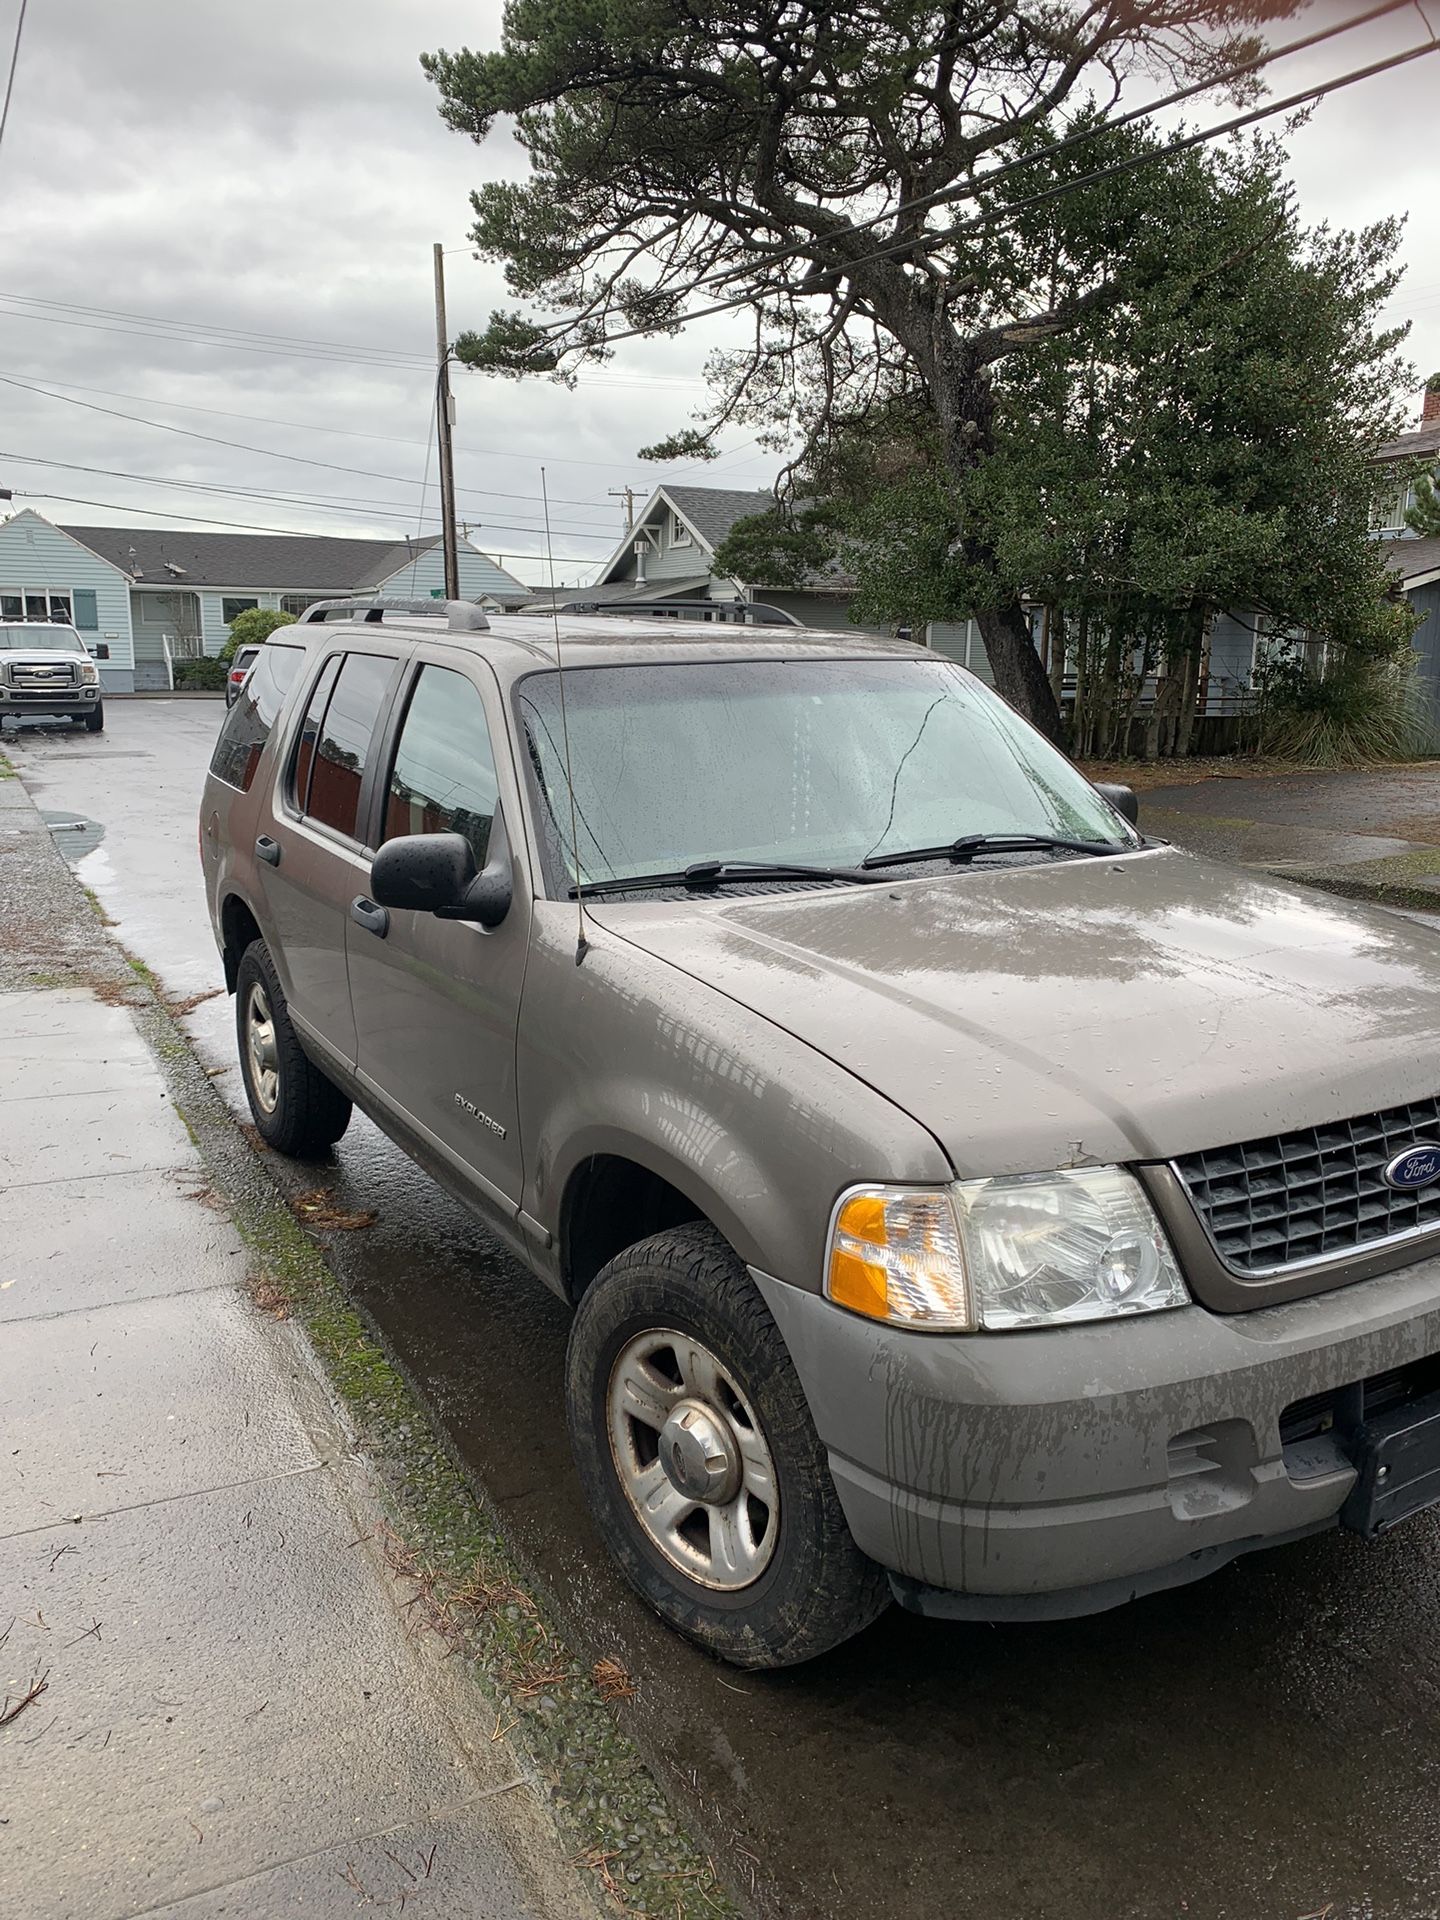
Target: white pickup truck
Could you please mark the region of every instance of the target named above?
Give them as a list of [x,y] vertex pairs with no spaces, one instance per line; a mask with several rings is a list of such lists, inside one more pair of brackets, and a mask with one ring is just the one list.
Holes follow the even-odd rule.
[[98,670],[76,628],[67,624],[31,622],[0,622],[0,727],[7,716],[52,715],[81,721],[88,731],[99,733],[104,727],[103,699]]

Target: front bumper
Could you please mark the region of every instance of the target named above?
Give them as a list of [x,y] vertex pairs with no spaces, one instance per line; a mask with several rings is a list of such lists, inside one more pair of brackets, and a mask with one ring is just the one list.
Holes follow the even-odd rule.
[[80,715],[92,711],[102,698],[102,689],[98,684],[55,691],[46,689],[16,688],[0,685],[0,717]]
[[923,1335],[867,1322],[816,1295],[753,1272],[797,1366],[850,1528],[862,1550],[891,1571],[898,1598],[922,1611],[977,1618],[1045,1618],[1092,1611],[1201,1576],[1240,1553],[1336,1525],[1357,1475],[1338,1445],[1282,1445],[1279,1417],[1294,1404],[1440,1354],[1440,1258],[1327,1294],[1224,1318],[1197,1306],[1089,1326],[987,1335]]

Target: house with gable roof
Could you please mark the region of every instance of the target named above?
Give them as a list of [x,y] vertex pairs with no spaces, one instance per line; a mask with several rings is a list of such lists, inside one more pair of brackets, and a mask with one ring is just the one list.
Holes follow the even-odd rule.
[[[278,608],[297,614],[319,599],[370,593],[439,597],[443,592],[443,557],[439,536],[396,540],[317,535],[237,534],[155,528],[57,526],[27,507],[0,522],[0,619],[35,619],[73,622],[97,660],[106,693],[161,691],[170,686],[170,660],[220,652],[236,614],[252,607]],[[533,591],[465,539],[458,548],[461,597],[491,600],[508,609],[525,604]]]

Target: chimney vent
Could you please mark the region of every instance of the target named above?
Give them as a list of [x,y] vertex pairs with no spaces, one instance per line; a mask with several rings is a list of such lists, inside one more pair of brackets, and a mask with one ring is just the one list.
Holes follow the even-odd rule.
[[1427,383],[1423,397],[1421,421],[1422,427],[1440,422],[1440,375],[1433,376]]

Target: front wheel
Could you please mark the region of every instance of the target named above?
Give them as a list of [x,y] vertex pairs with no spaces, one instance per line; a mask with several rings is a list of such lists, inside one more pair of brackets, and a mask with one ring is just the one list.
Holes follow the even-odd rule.
[[84,726],[88,732],[98,733],[104,730],[104,711],[103,700],[96,703],[95,707],[87,712],[84,716]]
[[264,941],[252,941],[241,957],[236,978],[236,1021],[242,1075],[254,1123],[265,1144],[285,1154],[303,1158],[318,1155],[337,1141],[347,1129],[352,1110],[351,1100],[313,1065],[302,1049],[289,1015],[284,993]]
[[567,1398],[572,1441],[582,1482],[602,1531],[629,1582],[666,1621],[713,1653],[745,1668],[797,1665],[832,1648],[873,1621],[889,1602],[883,1571],[861,1554],[850,1535],[801,1386],[778,1328],[740,1261],[712,1226],[697,1223],[663,1232],[622,1253],[601,1271],[579,1305],[567,1352]]

